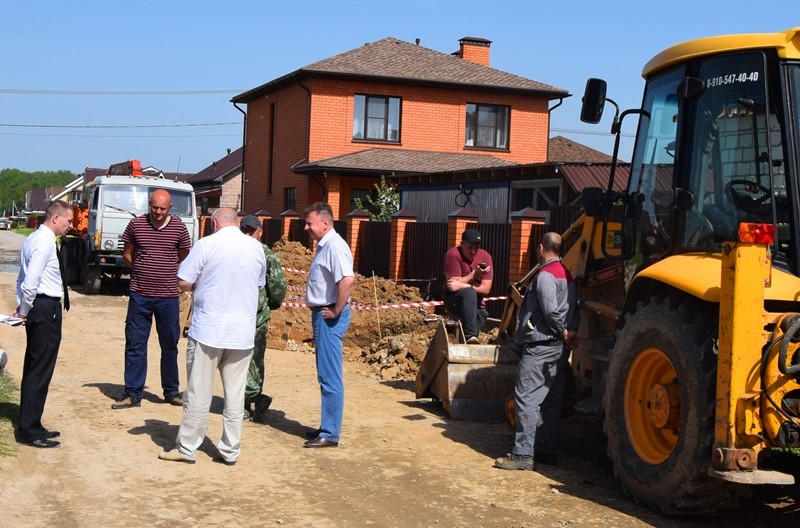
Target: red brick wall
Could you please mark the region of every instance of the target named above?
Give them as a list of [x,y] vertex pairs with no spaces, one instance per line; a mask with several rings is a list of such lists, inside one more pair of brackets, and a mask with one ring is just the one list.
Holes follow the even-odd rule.
[[[297,206],[301,212],[308,199],[308,177],[295,174],[290,170],[294,164],[304,161],[307,132],[307,94],[300,86],[291,86],[248,103],[247,108],[247,124],[245,156],[244,160],[246,175],[244,206],[245,213],[265,209],[276,216],[284,211],[284,187],[297,187]],[[271,111],[271,103],[275,103],[275,126],[274,161],[269,158]],[[269,195],[269,178],[271,161],[272,163],[272,195]]]
[[460,47],[461,58],[484,66],[490,66],[490,47],[486,45],[478,44],[462,43]]
[[[276,215],[284,211],[284,187],[296,187],[297,203],[296,210],[302,212],[308,204],[322,199],[322,187],[305,176],[290,171],[293,165],[376,147],[414,150],[487,154],[518,163],[546,162],[549,124],[548,100],[527,96],[482,93],[468,90],[443,89],[321,79],[312,79],[304,82],[312,91],[310,124],[311,134],[307,141],[308,100],[306,91],[299,86],[293,85],[248,103],[245,160],[246,179],[243,211],[251,213],[263,208]],[[357,93],[402,97],[401,142],[397,144],[352,141],[353,97]],[[509,145],[510,149],[506,151],[464,148],[466,102],[511,106]],[[323,184],[334,185],[335,196],[329,194],[328,201],[341,197],[342,203],[333,206],[339,220],[349,213],[350,188],[371,188],[373,182],[357,178],[345,178],[340,181],[332,181],[337,175],[329,173]],[[271,103],[275,104],[276,113],[275,128],[274,160],[269,159]],[[269,193],[270,162],[273,170],[272,194]]]
[[[315,160],[374,147],[446,152],[489,154],[499,158],[520,163],[546,162],[549,124],[548,103],[545,99],[503,94],[491,94],[469,91],[433,89],[422,87],[378,84],[361,82],[344,83],[326,79],[318,79],[307,83],[312,89],[312,137],[310,141],[310,159]],[[353,97],[357,93],[402,97],[401,144],[352,141]],[[511,106],[509,151],[464,148],[466,102]]]

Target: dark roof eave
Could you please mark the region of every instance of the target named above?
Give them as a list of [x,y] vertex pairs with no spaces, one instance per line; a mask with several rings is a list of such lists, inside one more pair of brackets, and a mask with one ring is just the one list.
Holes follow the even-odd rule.
[[330,171],[341,175],[354,176],[369,176],[374,177],[376,173],[396,175],[411,173],[411,171],[406,171],[390,169],[354,167],[347,167],[313,164],[308,164],[295,167],[292,171],[297,174],[301,174],[312,175]]
[[338,79],[351,79],[370,82],[400,84],[445,88],[456,88],[461,89],[468,88],[473,91],[514,94],[521,95],[535,95],[546,96],[549,100],[566,98],[572,95],[566,90],[552,90],[491,85],[484,85],[469,83],[461,83],[449,81],[440,81],[415,78],[384,76],[317,70],[300,69],[251,90],[238,95],[230,100],[234,103],[247,103],[252,100],[295,82],[315,77]]

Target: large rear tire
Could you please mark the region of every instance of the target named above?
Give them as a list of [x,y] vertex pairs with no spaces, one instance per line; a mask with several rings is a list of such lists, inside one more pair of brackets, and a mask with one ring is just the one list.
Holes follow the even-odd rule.
[[737,509],[742,490],[739,486],[708,477],[707,470],[711,460],[714,432],[716,373],[715,339],[718,326],[718,307],[685,296],[676,295],[651,299],[637,306],[636,311],[626,315],[612,352],[605,398],[605,418],[604,429],[608,439],[608,453],[612,461],[615,475],[621,482],[624,491],[638,502],[662,513],[674,515],[714,514]]
[[88,266],[84,268],[84,274],[83,291],[84,295],[93,295],[99,292],[101,285],[102,273],[99,267],[92,266]]

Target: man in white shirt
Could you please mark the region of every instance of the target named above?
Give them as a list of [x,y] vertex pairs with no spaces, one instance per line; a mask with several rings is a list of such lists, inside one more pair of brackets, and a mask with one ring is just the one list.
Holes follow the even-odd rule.
[[311,309],[316,358],[317,374],[321,395],[321,416],[319,429],[308,433],[309,440],[305,442],[304,447],[311,448],[338,447],[343,416],[344,394],[342,369],[344,336],[350,324],[349,296],[355,281],[353,269],[353,258],[349,246],[333,228],[333,216],[330,204],[317,202],[305,210],[305,229],[317,244],[316,253],[309,269],[306,296],[307,304]]
[[14,316],[24,319],[27,342],[20,393],[19,425],[16,436],[18,441],[39,448],[59,447],[61,443],[52,439],[61,435],[58,431],[47,430],[42,424],[41,420],[60,345],[62,324],[62,313],[61,298],[65,291],[56,244],[56,237],[63,236],[70,227],[73,217],[73,209],[66,203],[60,200],[52,203],[47,207],[45,220],[36,231],[27,237],[20,254],[20,270],[16,287],[17,306]]
[[239,457],[247,373],[253,351],[259,288],[265,284],[266,260],[260,243],[239,230],[236,213],[232,209],[224,208],[213,213],[214,234],[201,239],[194,246],[178,270],[178,285],[182,291],[194,290],[192,312],[187,349],[187,387],[184,399],[184,412],[176,440],[176,448],[158,455],[163,460],[194,463],[197,449],[203,442],[208,425],[208,414],[213,394],[214,371],[218,369],[221,375],[225,397],[223,415],[223,435],[217,446],[220,455],[213,460],[233,466]]

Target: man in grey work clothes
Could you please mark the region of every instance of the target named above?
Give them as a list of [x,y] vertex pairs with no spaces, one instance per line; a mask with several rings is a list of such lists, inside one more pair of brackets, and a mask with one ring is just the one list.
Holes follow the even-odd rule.
[[572,276],[560,260],[561,236],[550,231],[543,236],[537,248],[537,257],[540,267],[533,277],[520,309],[515,339],[523,347],[514,391],[516,418],[515,444],[511,453],[496,460],[494,466],[501,469],[534,470],[534,463],[555,464],[564,388],[565,370],[568,366],[569,349],[573,347],[579,320],[575,285]]

